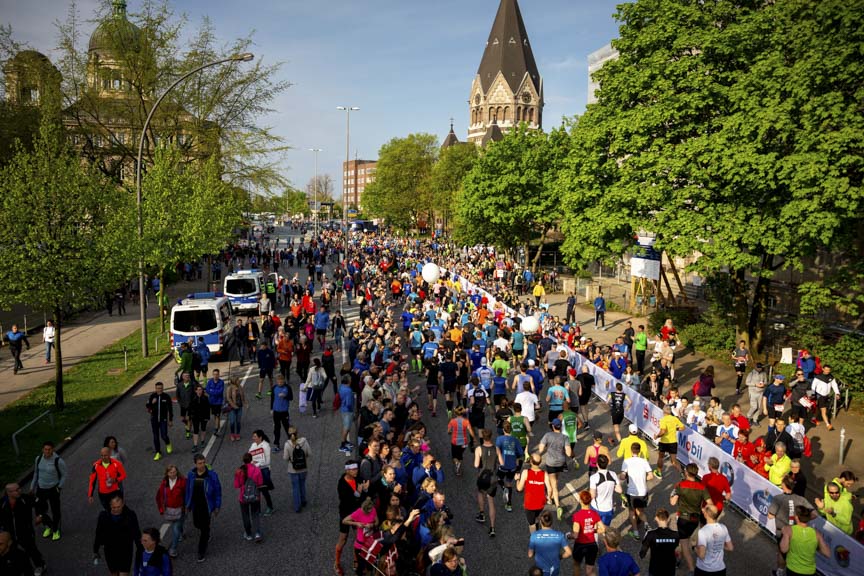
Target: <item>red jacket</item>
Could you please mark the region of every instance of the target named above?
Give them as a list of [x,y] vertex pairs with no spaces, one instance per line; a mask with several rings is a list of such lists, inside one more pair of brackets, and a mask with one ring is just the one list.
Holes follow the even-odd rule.
[[185,492],[186,484],[186,477],[178,476],[173,488],[170,488],[167,478],[162,480],[156,494],[156,502],[160,515],[164,513],[166,508],[180,508],[184,507]]
[[98,494],[109,494],[120,491],[121,484],[126,478],[126,472],[123,466],[118,460],[111,458],[108,466],[103,465],[101,458],[94,462],[89,479],[88,492],[88,497],[93,496],[98,487]]

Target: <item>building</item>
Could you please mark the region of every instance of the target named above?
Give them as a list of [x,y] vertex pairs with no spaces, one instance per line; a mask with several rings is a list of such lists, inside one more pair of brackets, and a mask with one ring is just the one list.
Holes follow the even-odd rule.
[[470,120],[467,141],[483,146],[490,141],[500,140],[504,133],[523,122],[533,129],[542,129],[542,113],[544,104],[542,79],[536,64],[517,0],[501,0],[477,73],[472,83],[469,99]]
[[374,181],[377,165],[377,161],[356,159],[347,162],[343,162],[343,177],[344,203],[347,209],[353,208],[359,211],[362,210],[362,196],[366,186]]
[[619,52],[610,45],[612,44],[607,44],[598,50],[588,55],[588,70],[589,78],[587,100],[587,104],[597,103],[596,92],[600,86],[598,82],[593,78],[594,73],[601,69],[604,64],[609,61],[618,58]]

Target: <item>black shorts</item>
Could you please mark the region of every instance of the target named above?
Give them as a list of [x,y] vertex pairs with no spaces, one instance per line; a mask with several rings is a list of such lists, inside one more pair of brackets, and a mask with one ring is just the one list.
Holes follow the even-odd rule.
[[413,356],[419,356],[421,353],[421,348],[410,348],[410,351]]
[[673,455],[677,455],[677,442],[665,443],[661,442],[658,446],[658,451],[666,454]]
[[779,410],[774,407],[775,406],[770,404],[767,406],[768,418],[774,419],[781,418],[784,410],[782,409]]
[[[342,519],[345,517],[340,514],[341,518],[339,518],[339,532],[342,534],[349,534],[351,527],[351,526],[342,523]],[[346,516],[348,515],[347,513]]]
[[563,411],[564,410],[554,410],[550,409],[548,413],[548,420],[550,423],[555,419],[559,417]]
[[738,362],[734,363],[734,369],[736,373],[741,373],[743,374],[746,370],[746,363],[736,363]]
[[529,525],[533,525],[537,524],[537,520],[539,516],[543,511],[542,507],[541,509],[533,510],[525,509],[525,513],[527,521]]
[[206,432],[206,429],[208,420],[201,420],[192,418],[192,429],[193,433]]
[[454,380],[452,381],[445,381],[441,384],[443,384],[443,388],[445,393],[451,394],[455,393],[456,389],[456,381]]
[[648,502],[647,496],[634,496],[630,495],[628,498],[631,508],[636,509],[643,509],[647,508]]
[[426,387],[427,391],[427,394],[433,399],[437,399],[438,395],[438,386],[436,385],[434,386],[428,386]]
[[566,470],[566,466],[563,465],[559,466],[554,466],[546,465],[546,472],[550,474],[559,474]]
[[591,398],[590,393],[589,394],[580,396],[578,398],[580,407],[581,406],[585,406],[589,404]]
[[316,334],[319,336],[325,336],[326,334],[326,329],[316,329]]
[[494,481],[494,474],[488,470],[483,470],[478,478],[476,483],[478,491],[484,493],[493,498],[497,493],[498,483]]
[[184,419],[189,415],[189,408],[187,407],[185,408],[181,406],[180,409],[180,417]]
[[516,469],[509,470],[499,467],[497,473],[498,478],[502,481],[513,481],[515,477],[516,473]]
[[493,397],[493,402],[495,406],[499,406],[502,400],[507,398],[507,394],[494,394]]
[[805,419],[808,414],[808,409],[801,405],[796,403],[792,407],[792,414],[793,418],[798,419]]
[[210,407],[212,416],[221,417],[222,411],[222,406],[220,405],[211,405]]
[[263,369],[259,370],[259,378],[263,378],[267,377],[271,379],[272,381],[273,375],[273,370],[274,369],[271,368],[267,369]]
[[464,457],[465,447],[459,445],[451,444],[451,457],[455,460],[462,461]]
[[622,422],[624,418],[624,412],[613,411],[611,414],[612,420],[613,425],[620,425]]
[[831,404],[831,396],[822,396],[817,394],[816,398],[817,400],[817,405],[819,409],[825,408],[827,409]]
[[584,559],[586,566],[593,566],[595,565],[599,550],[597,544],[583,544],[575,543],[573,546],[573,551],[572,556],[575,564],[580,564]]
[[694,532],[699,528],[699,519],[697,515],[689,518],[679,515],[677,521],[677,531],[679,536],[679,540],[688,540]]

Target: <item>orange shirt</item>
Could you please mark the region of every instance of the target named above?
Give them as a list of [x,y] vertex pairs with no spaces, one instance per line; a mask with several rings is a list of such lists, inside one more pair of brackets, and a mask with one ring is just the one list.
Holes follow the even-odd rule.
[[489,311],[485,307],[478,310],[477,320],[477,324],[480,326],[484,325],[489,313]]
[[457,327],[450,330],[450,335],[451,339],[454,343],[459,344],[462,342],[463,333],[461,329]]

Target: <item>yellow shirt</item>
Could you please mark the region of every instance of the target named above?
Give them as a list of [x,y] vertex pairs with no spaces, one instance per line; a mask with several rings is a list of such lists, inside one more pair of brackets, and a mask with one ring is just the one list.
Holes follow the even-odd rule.
[[543,286],[541,286],[543,285],[538,283],[533,289],[533,295],[536,297],[541,297],[545,295],[545,290]]
[[648,456],[647,444],[636,435],[630,435],[621,440],[616,454],[619,459],[624,459],[632,457],[631,446],[634,444],[640,444],[640,451],[639,455],[647,460]]
[[791,469],[791,460],[788,455],[784,454],[782,458],[778,459],[775,453],[771,458],[771,464],[766,464],[765,469],[769,474],[768,480],[778,487],[782,484],[782,480]]
[[671,443],[677,443],[677,431],[684,429],[684,426],[678,418],[671,414],[663,416],[660,420],[659,427],[661,430],[665,429],[665,431],[659,439],[660,443],[670,444]]

